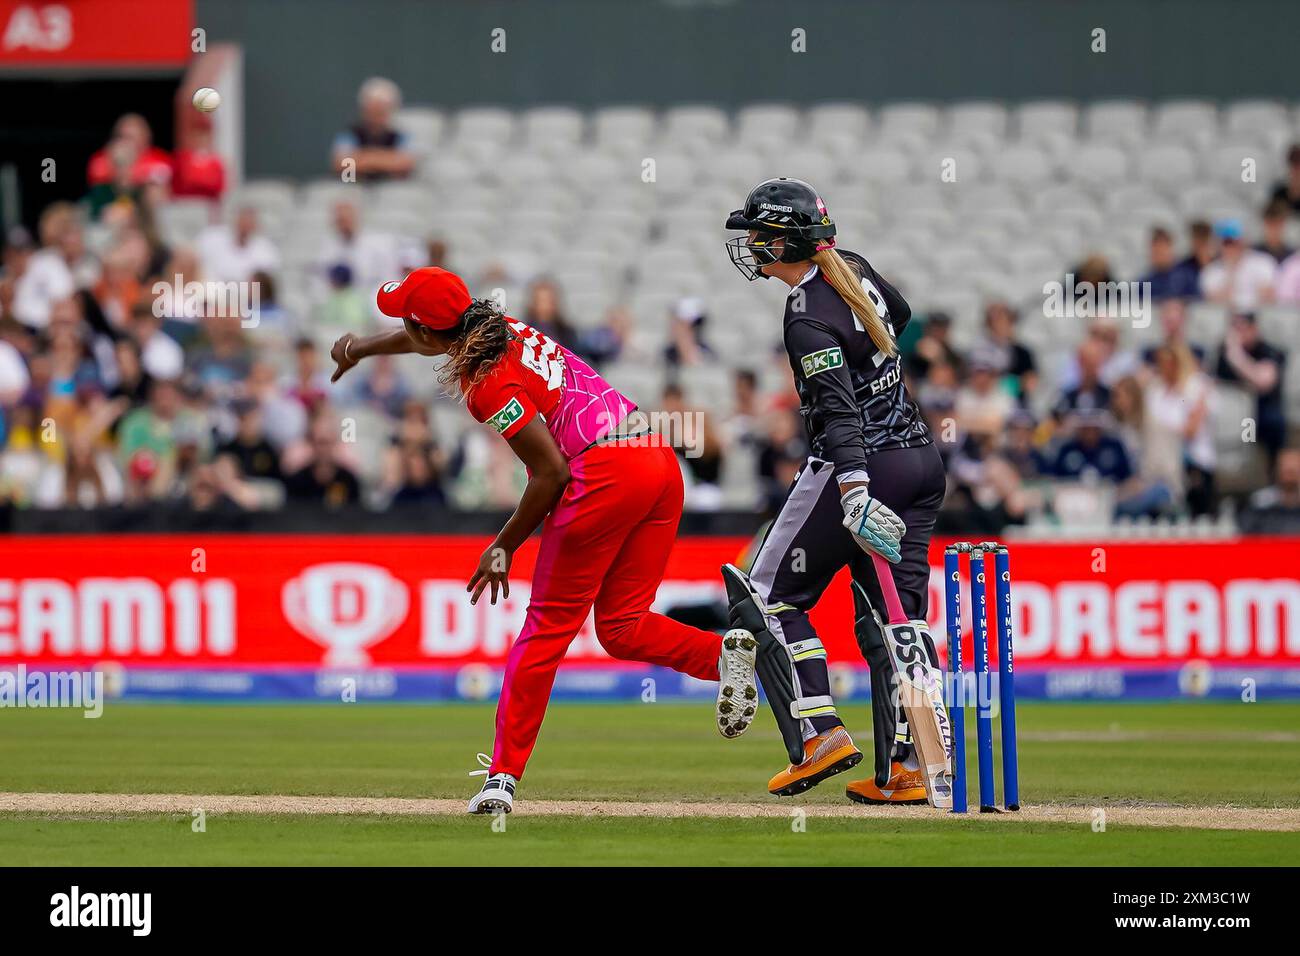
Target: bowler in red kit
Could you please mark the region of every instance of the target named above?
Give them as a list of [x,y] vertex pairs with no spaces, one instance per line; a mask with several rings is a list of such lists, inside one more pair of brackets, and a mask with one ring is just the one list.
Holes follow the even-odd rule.
[[541,540],[525,622],[508,655],[497,712],[495,745],[482,789],[469,803],[470,813],[510,812],[516,787],[534,747],[560,661],[593,608],[597,638],[611,657],[666,666],[700,679],[720,681],[715,720],[723,736],[736,737],[747,729],[756,711],[755,638],[740,627],[721,635],[686,625],[649,610],[666,566],[682,511],[684,486],[673,450],[649,430],[634,404],[570,351],[533,328],[502,313],[490,300],[473,299],[458,275],[430,266],[381,287],[376,300],[383,314],[402,319],[404,327],[362,338],[347,333],[333,345],[334,381],[367,355],[412,353],[448,357],[441,371],[442,382],[461,393],[472,416],[498,432],[528,469],[528,484],[516,509],[482,557],[469,582],[472,603],[490,589],[490,601],[509,593],[508,573],[515,550],[540,526]]

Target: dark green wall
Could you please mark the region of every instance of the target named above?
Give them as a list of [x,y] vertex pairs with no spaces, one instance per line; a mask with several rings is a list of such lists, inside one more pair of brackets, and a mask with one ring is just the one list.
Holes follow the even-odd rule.
[[[247,169],[252,176],[323,173],[328,142],[350,114],[357,86],[367,75],[384,74],[401,84],[409,102],[453,107],[468,103],[569,104],[790,101],[855,98],[871,103],[903,99],[1182,97],[1231,98],[1265,96],[1300,99],[1296,53],[1300,35],[1300,3],[1295,0],[1002,0],[785,0],[197,0],[196,17],[213,42],[236,41],[244,45],[248,108]],[[807,30],[808,53],[790,52],[790,31],[797,26]],[[507,30],[507,53],[489,52],[490,30]],[[1106,28],[1108,53],[1090,52],[1092,28]]]

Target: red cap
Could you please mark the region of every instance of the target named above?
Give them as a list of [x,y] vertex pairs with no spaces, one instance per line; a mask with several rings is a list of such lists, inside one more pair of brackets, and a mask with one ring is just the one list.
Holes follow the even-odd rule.
[[384,314],[395,318],[410,319],[433,330],[445,330],[456,326],[472,300],[465,283],[458,275],[438,267],[424,267],[411,272],[403,280],[385,283],[377,292],[377,305]]

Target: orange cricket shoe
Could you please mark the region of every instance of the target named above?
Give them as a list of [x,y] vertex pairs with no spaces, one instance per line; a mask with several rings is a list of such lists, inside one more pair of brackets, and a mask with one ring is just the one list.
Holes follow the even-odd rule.
[[778,796],[792,796],[807,790],[827,778],[852,768],[860,762],[863,755],[854,744],[846,729],[842,725],[804,741],[805,759],[801,764],[789,766],[769,780],[769,792]]
[[846,795],[853,801],[870,804],[887,804],[902,805],[925,804],[927,800],[923,776],[919,768],[915,770],[906,770],[901,762],[895,760],[891,765],[891,775],[885,787],[878,787],[873,776],[863,780],[849,783],[846,788]]

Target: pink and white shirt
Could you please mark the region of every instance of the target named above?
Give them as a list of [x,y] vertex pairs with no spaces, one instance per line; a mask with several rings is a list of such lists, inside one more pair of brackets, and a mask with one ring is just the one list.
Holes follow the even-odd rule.
[[514,336],[505,355],[481,382],[468,388],[465,402],[475,419],[489,425],[509,440],[540,414],[561,452],[569,461],[613,429],[637,406],[605,381],[596,371],[568,350],[535,329],[515,319],[506,318]]

